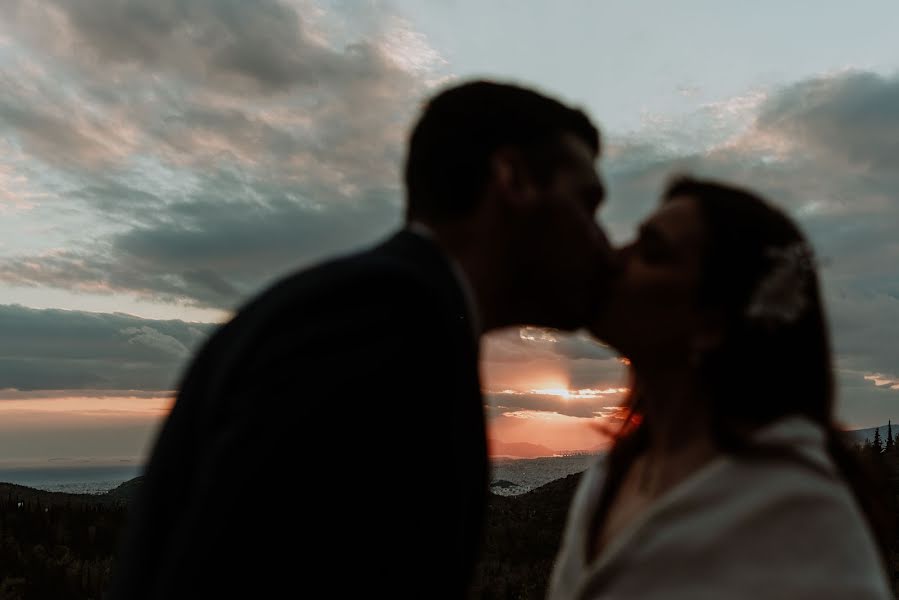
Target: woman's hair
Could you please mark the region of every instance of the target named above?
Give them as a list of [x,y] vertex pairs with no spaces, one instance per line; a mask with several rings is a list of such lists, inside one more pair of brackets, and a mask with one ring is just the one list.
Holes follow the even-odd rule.
[[[713,442],[721,452],[748,458],[776,457],[803,460],[791,447],[775,448],[753,444],[751,436],[757,429],[782,417],[801,414],[826,430],[828,453],[855,495],[886,558],[891,538],[889,517],[864,468],[849,450],[833,420],[834,387],[829,336],[814,261],[803,234],[785,214],[749,191],[710,181],[680,177],[667,188],[663,202],[686,196],[695,201],[704,224],[705,235],[697,303],[720,318],[724,333],[719,347],[703,356],[697,365],[700,390],[708,415]],[[629,400],[631,414],[640,418],[628,422],[609,454],[607,484],[597,518],[603,519],[631,462],[647,447],[652,423],[641,411],[639,385],[636,381]]]

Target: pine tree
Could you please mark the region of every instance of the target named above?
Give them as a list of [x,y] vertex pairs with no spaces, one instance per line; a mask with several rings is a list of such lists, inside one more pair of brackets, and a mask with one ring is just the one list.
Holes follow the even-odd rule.
[[885,445],[885,451],[888,453],[893,453],[894,449],[894,440],[892,434],[891,424],[891,420],[888,420],[888,430]]
[[883,451],[883,444],[881,436],[879,432],[879,427],[875,429],[874,438],[872,444],[872,452],[875,456],[879,456]]

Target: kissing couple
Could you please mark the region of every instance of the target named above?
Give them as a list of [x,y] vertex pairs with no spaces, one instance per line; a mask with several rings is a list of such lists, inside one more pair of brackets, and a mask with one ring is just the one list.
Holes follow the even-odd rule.
[[883,512],[835,426],[832,356],[813,252],[799,228],[786,214],[748,189],[692,178],[674,179],[632,243],[612,249],[596,217],[608,199],[595,165],[602,151],[598,130],[583,112],[520,86],[477,80],[444,90],[427,103],[409,137],[405,166],[406,218],[404,228],[371,249],[296,272],[252,300],[205,342],[182,378],[174,407],[158,436],[115,571],[113,599],[328,597],[468,598],[483,532],[489,470],[479,369],[479,341],[485,333],[516,325],[587,330],[629,359],[631,380],[626,415],[609,451],[583,474],[547,591],[550,598],[891,598]]

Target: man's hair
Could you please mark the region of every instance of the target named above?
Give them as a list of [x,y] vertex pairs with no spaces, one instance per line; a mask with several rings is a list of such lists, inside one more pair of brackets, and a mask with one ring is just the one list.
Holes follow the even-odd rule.
[[527,160],[534,176],[545,184],[559,165],[561,141],[563,134],[571,134],[583,141],[597,156],[600,145],[598,130],[584,113],[538,93],[515,85],[483,81],[473,81],[444,90],[428,102],[411,135],[405,169],[405,180],[407,191],[407,217],[436,221],[449,220],[470,214],[477,204],[490,176],[492,155],[501,148],[512,147],[519,149]]

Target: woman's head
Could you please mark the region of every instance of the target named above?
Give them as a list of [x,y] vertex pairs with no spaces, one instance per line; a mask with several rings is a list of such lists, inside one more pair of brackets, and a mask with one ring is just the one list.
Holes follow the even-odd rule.
[[635,367],[659,365],[694,370],[703,396],[711,401],[718,416],[752,428],[785,414],[802,413],[824,424],[830,420],[832,395],[829,341],[813,262],[803,235],[786,215],[751,192],[714,182],[683,178],[668,186],[659,209],[642,225],[637,240],[620,250],[621,274],[593,331],[632,360]]
[[807,243],[796,225],[783,213],[749,191],[713,182],[686,178],[669,185],[659,210],[645,223],[637,241],[621,249],[621,277],[610,296],[606,312],[598,319],[594,332],[630,357],[635,368],[635,386],[630,398],[631,416],[642,413],[642,419],[630,418],[613,447],[607,462],[607,486],[600,501],[601,519],[632,461],[648,446],[654,420],[641,387],[642,367],[688,369],[695,384],[695,410],[702,411],[712,442],[719,451],[758,459],[795,457],[793,448],[762,447],[752,442],[752,431],[785,415],[802,415],[820,424],[826,432],[828,452],[862,508],[886,558],[892,541],[892,517],[872,484],[866,469],[848,450],[832,419],[833,389],[830,344],[814,263]]

